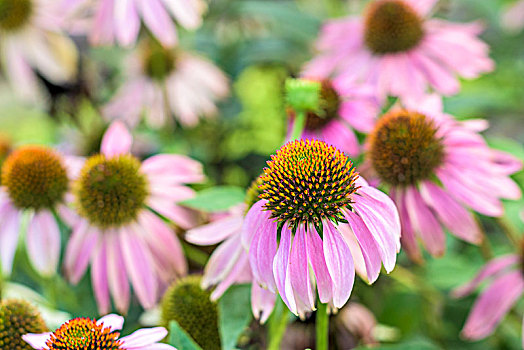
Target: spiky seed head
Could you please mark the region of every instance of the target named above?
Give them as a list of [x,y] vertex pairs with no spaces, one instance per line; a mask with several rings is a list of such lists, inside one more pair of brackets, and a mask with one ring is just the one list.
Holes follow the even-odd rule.
[[153,79],[159,81],[165,80],[174,69],[176,64],[176,53],[173,49],[165,48],[157,42],[152,39],[146,42],[141,48],[142,50],[142,63],[144,74]]
[[210,291],[201,289],[201,276],[189,276],[174,282],[166,292],[161,303],[162,311],[162,324],[167,327],[170,321],[174,320],[204,349],[220,349],[220,338],[218,330],[218,313],[217,304],[210,299],[211,295]]
[[403,0],[375,0],[369,4],[365,15],[364,40],[368,48],[374,53],[379,55],[396,53],[409,51],[420,43],[424,36],[423,22],[418,13],[407,3]]
[[74,191],[77,207],[81,215],[88,219],[91,223],[102,228],[117,227],[127,224],[137,219],[139,211],[144,207],[148,192],[148,183],[146,177],[140,170],[140,162],[134,157],[130,155],[122,155],[110,158],[103,155],[95,155],[87,160],[78,179],[74,185]]
[[263,183],[260,187],[262,191],[260,198],[267,200],[265,208],[271,212],[271,217],[275,218],[282,223],[288,221],[292,227],[300,223],[311,223],[317,225],[324,219],[330,219],[336,222],[344,220],[340,209],[350,206],[352,202],[352,196],[356,191],[355,181],[358,176],[349,158],[336,148],[318,140],[297,140],[288,143],[281,147],[271,158],[267,163],[268,167],[264,169],[264,174],[261,176]]
[[437,135],[437,127],[431,119],[420,113],[408,110],[399,110],[390,112],[381,118],[376,125],[374,130],[369,136],[369,157],[373,167],[382,181],[394,186],[406,186],[415,184],[421,180],[430,179],[437,167],[442,164],[444,157],[444,147],[441,139]]
[[39,146],[25,146],[16,150],[9,155],[2,167],[2,183],[5,187],[9,196],[16,207],[23,209],[30,209],[38,210],[44,208],[51,208],[61,202],[68,188],[69,182],[65,168],[60,157],[51,149]]
[[0,304],[0,349],[19,350],[32,350],[33,348],[21,338],[28,333],[43,333],[49,331],[39,312],[36,308],[24,300],[10,299],[5,299]]

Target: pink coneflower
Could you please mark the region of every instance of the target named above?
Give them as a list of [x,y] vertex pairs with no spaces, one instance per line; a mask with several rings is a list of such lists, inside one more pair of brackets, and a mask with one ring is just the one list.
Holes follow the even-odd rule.
[[[225,215],[221,215],[210,223],[187,231],[186,240],[196,245],[213,245],[222,242],[212,254],[205,268],[202,287],[207,288],[216,284],[215,290],[211,294],[211,300],[218,300],[232,284],[252,283],[253,279],[247,253],[241,242],[242,227],[246,211],[258,198],[258,180],[253,183],[248,191],[246,202],[230,209]],[[262,288],[254,281],[251,291],[251,299],[253,314],[262,324],[268,319],[274,307],[276,294]]]
[[23,98],[31,102],[38,102],[42,97],[38,80],[35,70],[51,82],[57,84],[61,84],[70,80],[76,75],[78,54],[74,44],[62,31],[62,23],[60,10],[55,2],[43,0],[3,0],[0,9],[0,63],[3,67],[4,72],[15,92]]
[[516,254],[511,254],[496,258],[487,263],[473,280],[452,292],[455,297],[461,297],[471,294],[483,281],[490,280],[489,285],[481,294],[475,303],[467,319],[464,327],[462,333],[465,338],[473,340],[478,340],[486,337],[491,334],[503,318],[520,298],[524,290],[524,281],[522,269],[522,258]]
[[123,119],[130,125],[136,125],[144,114],[147,123],[154,127],[163,126],[171,122],[171,114],[184,126],[193,126],[197,124],[200,117],[213,117],[217,112],[215,101],[224,98],[229,93],[228,79],[217,67],[207,60],[179,49],[173,50],[165,49],[150,41],[139,48],[139,52],[130,58],[127,81],[113,100],[105,107],[104,114],[111,119]]
[[504,12],[501,19],[501,25],[510,31],[517,32],[524,28],[524,0],[521,0],[516,2],[507,8]]
[[439,97],[433,96],[423,100],[419,100],[417,108],[395,108],[379,119],[375,128],[368,138],[367,155],[370,166],[384,184],[389,187],[389,193],[399,208],[402,225],[402,243],[410,257],[419,262],[422,258],[417,242],[419,239],[432,256],[444,255],[445,248],[444,226],[454,235],[468,242],[479,244],[483,237],[470,209],[488,216],[500,216],[504,213],[501,199],[518,199],[521,195],[519,187],[508,176],[521,168],[521,162],[507,153],[491,149],[478,133],[487,127],[485,121],[475,120],[460,122],[440,112]]
[[26,233],[26,245],[30,261],[37,271],[43,275],[51,275],[55,273],[60,254],[60,232],[55,213],[60,215],[63,220],[67,221],[75,215],[64,205],[69,186],[68,174],[72,176],[62,157],[49,148],[40,146],[23,146],[11,153],[3,164],[0,191],[0,255],[3,274],[10,274],[23,219],[28,216],[29,220]]
[[[360,146],[353,129],[365,133],[370,132],[372,129],[380,109],[378,102],[373,96],[370,89],[365,88],[342,86],[333,83],[328,80],[321,81],[320,100],[320,110],[315,112],[311,111],[306,114],[306,118],[305,127],[301,137],[303,139],[315,139],[327,142],[331,144],[351,156],[358,156],[360,152]],[[294,111],[290,109],[289,113],[292,118],[289,130],[293,130],[294,116]]]
[[76,318],[66,322],[54,332],[42,333],[39,334],[31,333],[21,336],[32,348],[39,350],[53,350],[66,349],[87,350],[91,349],[108,350],[150,350],[159,349],[167,350],[171,349],[176,350],[173,346],[160,343],[159,342],[166,337],[168,333],[166,329],[162,327],[148,328],[138,330],[128,336],[119,338],[120,334],[118,331],[122,329],[124,321],[124,317],[113,314],[109,314],[97,320],[86,318]]
[[[202,15],[206,8],[205,2],[201,0],[151,0],[147,1],[137,0],[63,0],[62,4],[65,12],[70,14],[72,21],[71,27],[73,31],[88,31],[91,44],[96,45],[112,45],[116,43],[122,46],[127,47],[134,45],[138,37],[142,21],[153,36],[166,47],[174,47],[178,41],[176,27],[171,17],[174,17],[178,24],[187,29],[194,30],[202,24]],[[81,25],[76,22],[80,21]]]
[[143,307],[150,308],[156,303],[160,286],[187,272],[187,267],[180,243],[169,225],[156,214],[161,215],[183,228],[188,229],[194,224],[191,212],[175,203],[192,197],[194,192],[183,184],[203,181],[201,164],[184,156],[171,154],[156,155],[141,162],[129,153],[133,138],[121,122],[114,122],[103,137],[100,155],[93,156],[86,161],[73,187],[76,208],[82,217],[75,225],[65,255],[65,267],[68,278],[74,283],[78,282],[91,262],[92,282],[100,313],[106,313],[110,308],[110,292],[118,310],[125,312],[128,307],[130,296],[128,279]]
[[392,201],[383,193],[371,187],[356,173],[350,160],[341,151],[319,140],[300,140],[285,144],[271,158],[261,177],[262,182],[260,199],[249,210],[244,221],[242,239],[244,246],[249,249],[249,259],[256,282],[270,291],[279,293],[282,299],[293,313],[301,316],[315,309],[315,297],[314,286],[310,277],[314,275],[320,301],[334,308],[341,308],[349,298],[353,286],[355,269],[354,260],[363,262],[370,284],[378,278],[382,262],[388,273],[395,267],[397,253],[400,248],[400,223],[397,211]]
[[368,6],[363,16],[340,19],[329,21],[323,28],[316,46],[321,53],[307,65],[305,72],[306,76],[327,77],[334,74],[341,84],[367,83],[374,87],[377,95],[381,98],[391,95],[403,98],[420,97],[430,87],[440,94],[453,95],[459,91],[459,83],[457,76],[468,78],[476,78],[482,73],[491,71],[495,65],[488,56],[489,47],[476,37],[482,30],[480,23],[459,24],[437,19],[427,18],[436,0],[373,0]]

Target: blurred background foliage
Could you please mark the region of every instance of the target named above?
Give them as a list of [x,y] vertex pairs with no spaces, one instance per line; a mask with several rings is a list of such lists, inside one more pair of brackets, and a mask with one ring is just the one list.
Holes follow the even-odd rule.
[[[220,113],[216,119],[204,121],[194,128],[174,127],[153,131],[141,124],[135,133],[138,143],[136,153],[145,155],[161,151],[186,154],[203,162],[208,181],[200,189],[217,185],[233,186],[232,202],[243,200],[238,188],[245,188],[261,171],[269,155],[280,146],[284,138],[288,122],[285,111],[282,94],[285,77],[298,75],[302,64],[314,54],[313,42],[324,19],[360,12],[366,1],[356,0],[266,0],[211,0],[203,26],[195,33],[182,32],[182,47],[198,52],[210,58],[226,72],[232,83],[231,97],[220,104]],[[521,215],[524,205],[524,200],[506,203],[506,217],[499,219],[477,216],[488,237],[483,247],[474,247],[447,235],[447,252],[442,259],[427,258],[423,266],[414,265],[401,253],[399,266],[389,276],[383,275],[372,287],[357,279],[351,300],[360,302],[370,309],[386,331],[376,336],[385,342],[376,349],[521,349],[521,318],[524,308],[522,301],[490,338],[473,343],[462,340],[459,335],[475,296],[456,301],[449,296],[449,291],[473,277],[488,257],[521,249],[512,245],[508,237],[520,237],[524,231]],[[127,52],[117,48],[90,49],[82,39],[76,39],[82,52],[81,77],[73,86],[52,88],[47,108],[36,108],[19,103],[5,86],[0,86],[0,136],[15,145],[31,143],[58,144],[64,151],[87,155],[97,151],[106,124],[100,117],[100,108],[123,82],[122,64]],[[499,0],[440,0],[436,16],[458,21],[480,20],[487,28],[482,38],[491,46],[497,69],[475,81],[463,81],[461,94],[445,99],[446,111],[458,118],[486,118],[492,126],[485,134],[490,144],[524,159],[524,32],[508,34],[500,26],[500,12],[513,1]],[[12,280],[30,287],[43,294],[52,306],[76,316],[97,316],[88,277],[77,286],[71,287],[59,277],[44,279],[33,272],[24,254],[18,254]],[[240,307],[238,323],[221,327],[237,330],[250,305],[243,299],[229,297],[220,308]],[[239,342],[242,348],[260,348],[253,339],[265,335],[255,335],[261,327],[252,323]],[[135,300],[128,315],[124,332],[136,328],[141,309]],[[292,339],[308,328],[310,323],[297,321],[288,330],[286,337]],[[333,334],[333,343],[342,348],[348,345]],[[524,189],[524,172],[514,176]]]

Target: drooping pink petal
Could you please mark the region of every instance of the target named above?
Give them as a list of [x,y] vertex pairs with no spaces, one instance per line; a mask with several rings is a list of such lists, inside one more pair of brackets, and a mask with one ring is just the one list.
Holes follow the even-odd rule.
[[[249,283],[253,281],[253,277],[249,263],[247,254],[241,247],[241,245],[238,245],[240,252],[238,259],[233,266],[218,284],[211,294],[211,300],[215,301],[218,300],[229,287],[234,284],[240,284]],[[256,282],[255,285],[259,285]],[[204,283],[204,278],[202,282]]]
[[115,229],[110,232],[104,233],[106,237],[105,237],[107,249],[107,269],[109,289],[116,307],[119,312],[126,313],[129,306],[130,298],[130,291],[129,282],[127,277],[126,268],[119,240],[118,233]]
[[355,272],[351,253],[347,245],[342,236],[330,221],[325,220],[323,223],[323,250],[327,268],[331,277],[333,286],[333,305],[337,308],[341,308],[349,298],[352,290],[355,276]]
[[428,181],[425,181],[420,184],[420,192],[426,204],[434,210],[438,216],[438,217],[451,232],[457,236],[471,243],[479,244],[483,237],[479,228],[471,213],[458,203],[447,193],[442,189],[433,183]]
[[414,231],[412,226],[410,217],[407,211],[405,200],[405,192],[402,188],[397,191],[392,189],[390,193],[395,199],[396,204],[397,204],[401,220],[402,228],[401,242],[404,250],[412,260],[418,263],[423,262],[422,254],[418,245],[417,238]]
[[273,272],[277,289],[281,298],[291,311],[297,316],[297,308],[291,285],[289,274],[289,264],[292,236],[291,230],[287,224],[282,225],[281,238],[278,249],[273,262]]
[[508,312],[522,294],[524,290],[524,280],[520,271],[516,270],[500,277],[489,287],[482,293],[475,303],[463,329],[462,333],[466,338],[475,340],[483,338],[491,334],[501,320]]
[[105,237],[101,236],[96,247],[95,248],[91,260],[91,278],[96,301],[98,306],[98,310],[100,314],[106,314],[111,309],[107,271],[107,253]]
[[205,177],[204,177],[201,163],[185,156],[173,154],[158,154],[147,159],[142,163],[141,170],[147,175],[151,183],[155,183],[158,182],[172,184],[195,183],[204,181]]
[[246,250],[248,250],[252,244],[252,240],[259,226],[263,221],[270,220],[270,212],[263,210],[265,205],[267,202],[264,200],[259,200],[252,206],[246,214],[244,220],[241,237],[242,243]]
[[230,274],[233,267],[239,265],[238,261],[241,255],[247,255],[240,243],[238,236],[232,236],[216,248],[205,267],[204,276],[202,280],[202,284],[205,289],[223,280],[226,276]]
[[177,41],[176,29],[168,13],[159,0],[153,0],[143,1],[137,1],[137,6],[145,24],[158,40],[166,47],[172,47],[176,45]]
[[2,270],[4,275],[10,275],[18,241],[20,226],[20,212],[10,204],[4,204],[8,209],[3,210],[0,219],[0,255]]
[[194,228],[186,232],[185,239],[189,242],[199,245],[211,245],[216,244],[240,232],[243,222],[243,215],[231,215],[212,222],[208,224]]
[[179,226],[184,229],[189,229],[195,226],[197,218],[194,211],[175,204],[172,201],[158,197],[153,197],[153,196],[148,199],[147,205],[155,211],[161,215],[167,218]]
[[115,2],[114,6],[115,33],[118,43],[124,47],[128,47],[135,43],[140,29],[140,19],[137,13],[134,0],[121,0]]
[[337,120],[334,120],[327,125],[326,125],[322,131],[323,138],[327,143],[331,144],[351,156],[355,157],[360,154],[360,147],[359,143],[355,134],[348,126]]
[[111,331],[117,331],[122,329],[123,327],[124,321],[124,317],[114,314],[110,314],[105,316],[104,316],[97,320],[97,325],[101,325],[101,324],[106,328],[110,328]]
[[98,4],[92,26],[92,30],[89,37],[90,42],[95,45],[111,45],[114,41],[114,25],[113,21],[114,13],[114,0],[100,0]]
[[518,255],[514,254],[511,254],[492,259],[490,262],[485,265],[473,280],[462,286],[453,290],[452,295],[455,297],[462,297],[472,293],[482,282],[489,278],[496,276],[501,273],[508,268],[519,263],[520,259]]
[[312,289],[309,271],[309,265],[307,252],[306,235],[305,227],[301,224],[297,229],[292,245],[289,266],[289,270],[291,286],[293,289],[299,315],[304,316],[306,312],[309,312],[315,310],[315,300]]
[[30,260],[34,267],[43,275],[51,275],[55,273],[59,258],[60,252],[60,231],[57,223],[51,212],[47,210],[41,210],[34,215],[28,226],[26,238],[27,242],[27,247]]
[[101,233],[90,227],[86,220],[82,220],[74,229],[67,245],[65,254],[64,263],[66,275],[71,283],[76,284],[78,283],[88,267],[89,262],[94,249],[97,244],[98,238]]
[[406,188],[405,193],[405,205],[413,230],[421,239],[426,249],[434,256],[440,256],[444,254],[445,248],[445,236],[440,224],[437,220],[434,215],[425,203],[417,189],[412,186]]
[[272,313],[277,295],[267,290],[260,287],[257,283],[253,283],[251,291],[251,301],[252,311],[255,318],[258,319],[261,324],[264,324]]
[[164,0],[165,7],[168,7],[171,12],[178,22],[184,27],[188,29],[195,29],[200,26],[201,22],[201,15],[202,9],[205,5],[198,0],[188,0],[184,1],[174,0]]
[[158,289],[152,258],[143,239],[140,236],[140,228],[129,226],[121,229],[119,234],[121,247],[127,272],[132,284],[134,290],[142,306],[147,309],[153,307],[157,300],[157,289]]
[[108,157],[112,157],[124,154],[128,154],[130,152],[132,143],[132,137],[126,126],[120,121],[114,121],[109,127],[105,133],[102,140],[101,145],[101,151],[104,155]]
[[258,230],[249,250],[249,258],[253,273],[255,277],[264,288],[268,288],[271,292],[275,292],[275,283],[273,273],[273,263],[277,249],[277,223],[273,220],[266,221],[263,221],[257,229]]
[[323,243],[316,230],[314,227],[310,226],[306,235],[307,239],[308,260],[309,260],[313,269],[316,281],[319,298],[322,303],[327,303],[333,300],[333,286],[330,274],[327,267],[323,249]]

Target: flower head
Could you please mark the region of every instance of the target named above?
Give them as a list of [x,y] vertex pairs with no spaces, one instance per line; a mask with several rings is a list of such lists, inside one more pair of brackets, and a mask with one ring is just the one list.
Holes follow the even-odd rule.
[[170,321],[174,320],[204,349],[220,349],[220,338],[218,328],[218,311],[216,302],[210,300],[210,294],[212,293],[201,288],[201,276],[189,276],[173,283],[165,293],[162,302],[162,324],[168,326]]
[[404,99],[422,97],[430,88],[441,94],[452,95],[458,93],[459,85],[457,77],[474,78],[493,69],[493,63],[488,56],[489,47],[476,37],[482,30],[480,23],[457,24],[438,19],[427,18],[437,0],[371,0],[362,16],[328,21],[324,26],[317,44],[320,54],[305,67],[305,75],[325,78],[334,75],[336,82],[343,86],[365,83],[373,87],[375,93],[381,100],[390,95]]
[[200,57],[178,49],[168,49],[151,40],[144,40],[139,47],[137,53],[130,57],[128,68],[129,79],[117,94],[104,109],[105,116],[111,119],[122,119],[132,126],[136,125],[144,114],[149,125],[157,128],[171,123],[171,115],[175,117],[183,126],[196,126],[200,117],[213,117],[217,111],[215,102],[227,96],[229,90],[227,77],[219,69],[210,62]]
[[[302,139],[315,139],[330,143],[342,151],[352,156],[359,156],[361,149],[358,140],[355,134],[355,130],[361,132],[367,132],[371,131],[379,111],[379,106],[378,102],[368,87],[343,87],[329,80],[322,80],[319,96],[319,108],[316,110],[311,110],[306,113],[306,117],[304,130],[301,136]],[[295,118],[296,111],[292,109],[288,109],[288,113],[291,118],[291,126],[288,130],[292,131]]]
[[160,327],[139,330],[128,336],[121,338],[118,331],[122,328],[124,321],[123,317],[112,314],[103,317],[97,321],[87,318],[76,318],[66,322],[55,331],[46,333],[30,333],[26,334],[22,337],[33,349],[44,350],[60,350],[64,349],[87,350],[93,349],[104,350],[146,350],[162,346],[162,349],[175,349],[171,346],[157,343],[167,336],[167,329]]
[[28,350],[32,348],[22,339],[23,335],[27,333],[47,332],[47,327],[37,309],[26,301],[14,299],[5,299],[0,304],[0,343],[3,347],[1,348],[10,349]]
[[41,146],[23,146],[13,151],[7,158],[2,167],[0,193],[0,254],[3,272],[9,274],[11,270],[19,236],[21,223],[25,215],[30,216],[26,237],[28,251],[30,260],[33,265],[41,274],[50,275],[56,271],[60,253],[60,233],[58,224],[53,213],[56,211],[67,223],[74,215],[65,204],[69,187],[69,177],[73,171],[70,164],[73,159],[65,158],[49,148]]
[[61,84],[71,81],[77,73],[77,65],[78,53],[74,44],[63,32],[63,23],[60,10],[56,3],[43,0],[0,0],[0,45],[3,49],[0,62],[9,81],[17,94],[21,97],[32,102],[38,101],[42,99],[39,83],[35,71],[54,84]]
[[320,301],[336,308],[342,307],[349,298],[353,286],[355,267],[371,283],[378,278],[382,261],[388,273],[394,268],[397,252],[400,246],[400,224],[398,214],[392,201],[383,193],[371,187],[357,174],[348,158],[337,149],[318,140],[292,141],[283,146],[271,158],[261,177],[262,181],[260,199],[248,212],[244,221],[242,239],[244,245],[249,251],[249,260],[255,281],[262,287],[279,294],[291,311],[301,316],[315,309],[315,294],[310,276],[314,275]]
[[368,163],[381,181],[390,188],[389,192],[399,209],[403,229],[402,242],[408,254],[414,259],[419,261],[422,257],[417,243],[417,237],[421,239],[424,246],[432,255],[438,256],[444,254],[445,242],[443,226],[456,236],[469,242],[478,244],[483,238],[469,208],[489,216],[500,216],[504,212],[500,199],[518,199],[521,194],[519,188],[508,176],[521,168],[520,162],[509,154],[490,149],[478,132],[486,127],[482,121],[457,122],[452,117],[441,112],[440,97],[430,96],[407,109],[395,108],[381,118],[368,138],[367,150]]
[[[95,45],[110,45],[117,44],[126,47],[134,45],[139,35],[142,22],[154,37],[166,47],[175,47],[178,42],[176,27],[172,20],[173,16],[177,23],[186,29],[196,29],[201,25],[202,15],[206,8],[205,2],[201,0],[181,0],[147,1],[134,0],[122,2],[117,0],[97,0],[93,1],[83,0],[63,0],[62,4],[71,18],[70,30],[79,33],[88,32],[90,42]],[[79,26],[78,21],[84,25]]]
[[74,203],[80,216],[73,228],[73,233],[66,250],[65,267],[67,275],[74,284],[78,282],[91,262],[91,277],[99,309],[103,314],[110,309],[110,292],[118,310],[127,311],[130,297],[129,279],[142,306],[149,309],[157,302],[160,286],[187,272],[187,265],[179,241],[167,222],[162,219],[159,214],[186,229],[194,225],[193,213],[175,203],[192,197],[195,193],[183,184],[203,181],[202,165],[184,156],[163,154],[150,157],[142,163],[130,153],[132,138],[125,126],[120,122],[114,122],[103,137],[101,149],[102,153],[88,158],[74,183]]

